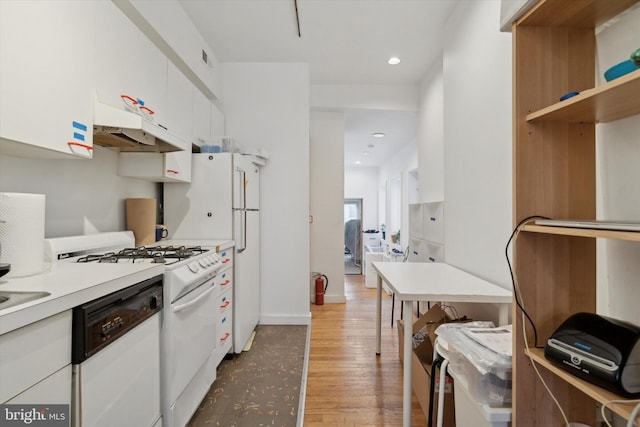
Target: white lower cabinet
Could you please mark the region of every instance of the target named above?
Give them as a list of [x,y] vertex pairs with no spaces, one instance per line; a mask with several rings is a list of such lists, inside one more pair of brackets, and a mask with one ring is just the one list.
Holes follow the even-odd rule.
[[71,404],[71,399],[72,369],[70,364],[69,364],[11,399],[3,403],[10,404],[33,404],[37,405],[42,404]]
[[[30,403],[37,404],[60,403],[71,403],[71,375],[70,377],[72,314],[69,310],[7,333],[0,336],[0,403]],[[38,401],[26,401],[37,397]]]
[[74,0],[52,2],[0,1],[0,148],[3,154],[35,157],[66,158],[93,158],[93,98],[92,94],[93,64],[91,57],[93,46],[94,2],[80,2]]

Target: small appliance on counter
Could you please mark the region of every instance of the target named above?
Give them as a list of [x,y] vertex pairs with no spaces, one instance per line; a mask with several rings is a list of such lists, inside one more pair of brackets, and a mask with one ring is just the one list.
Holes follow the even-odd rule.
[[640,397],[640,327],[630,323],[590,313],[577,313],[566,319],[547,341],[544,352],[546,358],[561,368],[576,376],[613,392],[629,397]]

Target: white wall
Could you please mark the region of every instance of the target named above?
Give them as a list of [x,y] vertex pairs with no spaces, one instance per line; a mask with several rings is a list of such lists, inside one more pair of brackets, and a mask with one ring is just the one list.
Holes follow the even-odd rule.
[[375,167],[346,167],[344,173],[345,173],[344,184],[344,198],[362,199],[362,230],[375,229],[379,229],[381,224],[378,220],[378,190],[377,186],[378,182],[379,168]]
[[309,293],[310,269],[309,242],[309,74],[307,64],[225,63],[223,67],[223,95],[226,132],[233,137],[239,146],[264,148],[271,153],[271,158],[261,172],[261,313],[260,322],[264,324],[307,324],[310,320]]
[[417,134],[418,138],[419,173],[418,177],[419,187],[419,199],[415,203],[444,200],[444,120],[443,113],[444,101],[442,67],[442,59],[435,63],[422,80],[419,92],[419,114]]
[[[403,249],[408,245],[408,215],[409,193],[408,184],[409,180],[408,173],[418,167],[418,156],[417,143],[413,140],[381,167],[378,179],[378,184],[379,198],[385,200],[388,193],[387,186],[390,180],[397,176],[401,177],[402,186],[401,209],[401,219],[400,240],[399,247]],[[387,234],[386,238],[390,242],[389,232],[396,231],[387,229]],[[384,208],[389,210],[389,205]],[[388,217],[388,213],[384,216]]]
[[313,218],[310,228],[310,271],[325,274],[329,280],[324,299],[325,303],[345,303],[344,288],[344,239],[343,196],[339,189],[344,188],[344,155],[344,113],[314,112],[311,116],[310,139],[310,213]]
[[446,258],[448,262],[507,288],[510,282],[503,254],[504,248],[511,231],[512,170],[511,97],[511,34],[499,32],[500,2],[466,2],[457,7],[447,25],[443,63],[444,104],[445,174],[444,178],[446,207],[445,232]]
[[325,110],[342,111],[350,109],[362,109],[408,111],[416,111],[418,102],[417,94],[414,86],[399,86],[379,85],[375,86],[363,85],[313,85],[311,88],[311,108]]
[[[446,262],[505,288],[512,287],[504,255],[505,245],[510,234],[512,221],[511,102],[511,34],[499,32],[500,1],[466,2],[459,4],[447,23],[443,57],[444,143],[445,257]],[[476,318],[497,318],[489,306],[471,305],[465,312]],[[434,84],[425,86],[433,102],[438,103],[437,72],[433,72]]]
[[118,155],[115,151],[94,145],[94,158],[90,160],[71,159],[66,160],[33,159],[0,155],[0,191],[5,192],[35,193],[46,195],[45,219],[45,237],[49,238],[73,235],[91,234],[99,232],[126,230],[125,198],[159,198],[159,185],[141,180],[117,176]]
[[[640,167],[640,148],[638,132],[640,128],[640,114],[619,121],[596,125],[597,175],[597,213],[599,218],[608,219],[621,219],[640,222]],[[640,299],[640,289],[637,285],[640,274],[640,243],[598,239],[598,278],[597,311],[602,314],[640,324],[640,313],[636,304]],[[640,17],[640,7],[637,7],[597,34],[597,84],[605,83],[603,73],[611,66],[629,57],[630,53],[640,46],[640,33],[637,28]]]

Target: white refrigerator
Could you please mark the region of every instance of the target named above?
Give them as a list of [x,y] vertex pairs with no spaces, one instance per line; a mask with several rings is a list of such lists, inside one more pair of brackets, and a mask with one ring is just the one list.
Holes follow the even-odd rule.
[[235,353],[240,353],[246,345],[259,321],[260,309],[260,254],[259,205],[259,168],[246,157],[236,153],[200,153],[192,155],[192,180],[190,184],[172,183],[164,183],[164,221],[171,239],[193,240],[212,239],[233,239],[235,243],[233,298],[233,348]]

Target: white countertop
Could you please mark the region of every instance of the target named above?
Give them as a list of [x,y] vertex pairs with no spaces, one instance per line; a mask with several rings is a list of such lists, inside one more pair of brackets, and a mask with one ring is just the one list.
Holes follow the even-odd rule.
[[396,297],[401,300],[428,301],[504,303],[512,303],[512,291],[503,288],[444,263],[396,262],[373,262],[373,267],[394,292]]
[[0,291],[48,291],[51,295],[8,308],[0,310],[0,335],[35,322],[136,283],[164,273],[164,264],[140,263],[103,263],[99,265],[91,263],[68,263],[62,262],[56,264],[48,271],[41,274],[20,278],[0,278]]

